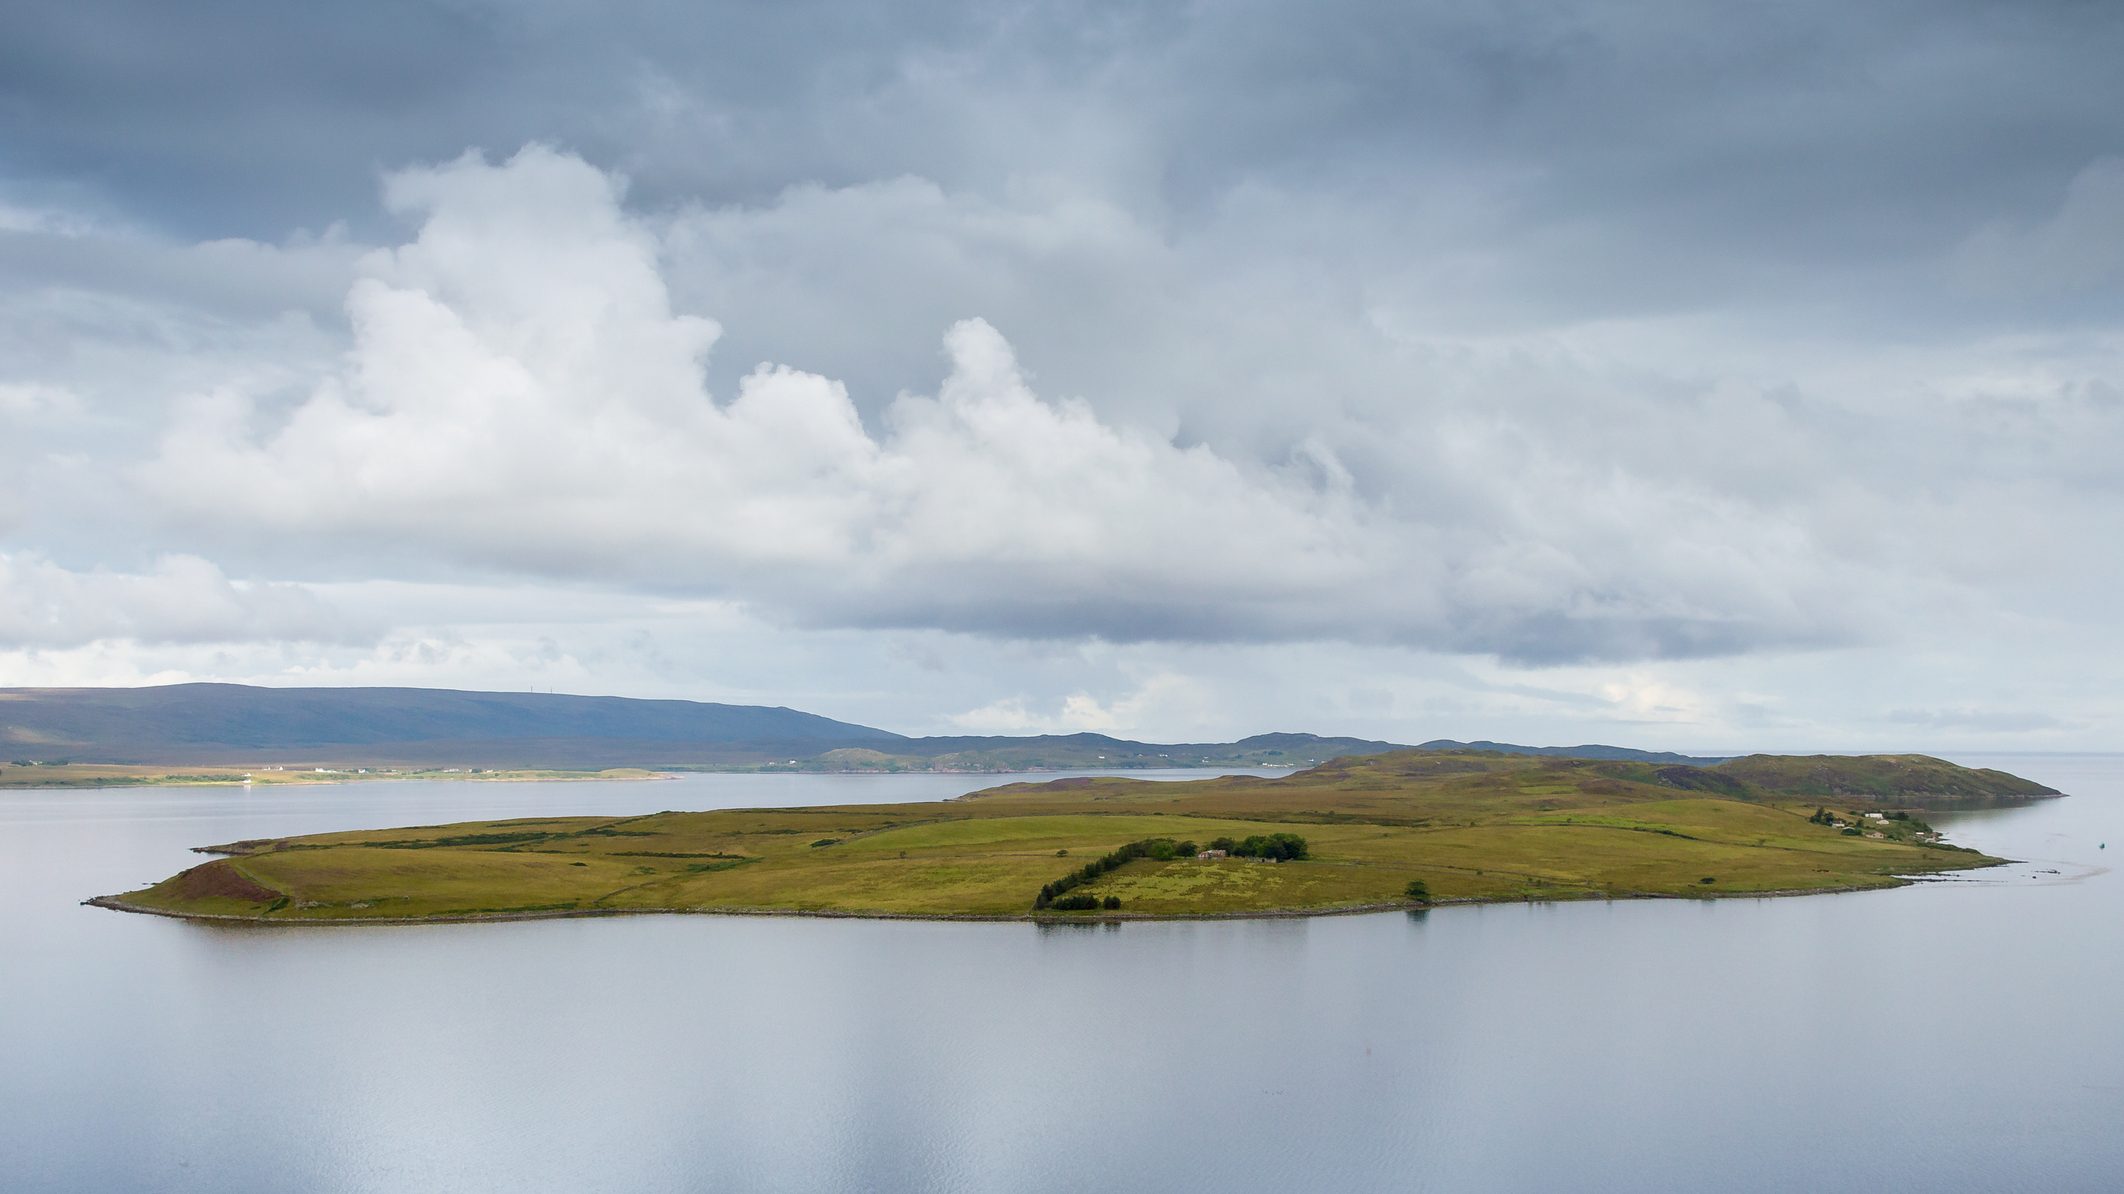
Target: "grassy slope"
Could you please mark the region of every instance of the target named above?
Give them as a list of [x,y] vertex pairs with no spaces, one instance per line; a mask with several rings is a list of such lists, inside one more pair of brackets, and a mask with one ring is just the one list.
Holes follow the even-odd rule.
[[1025,916],[1039,886],[1130,840],[1158,836],[1197,840],[1288,830],[1309,840],[1312,858],[1280,865],[1244,860],[1133,862],[1081,890],[1119,897],[1126,914],[1177,915],[1310,911],[1400,903],[1412,878],[1443,900],[1731,894],[1893,886],[1904,875],[1984,865],[1994,859],[1925,843],[1918,822],[1873,822],[1849,807],[1844,818],[1882,836],[1851,836],[1808,820],[1815,803],[1791,804],[1688,771],[1660,777],[1644,764],[1412,752],[1338,762],[1293,776],[1166,783],[1100,777],[1011,785],[951,801],[895,805],[655,814],[641,817],[522,820],[321,835],[223,846],[231,854],[114,902],[167,913],[332,921],[642,910]]
[[1861,757],[1752,755],[1721,763],[1715,771],[1738,779],[1760,791],[1796,799],[1857,800],[1908,807],[1977,807],[2057,796],[2056,790],[1998,770],[1965,768],[1925,755],[1882,755]]

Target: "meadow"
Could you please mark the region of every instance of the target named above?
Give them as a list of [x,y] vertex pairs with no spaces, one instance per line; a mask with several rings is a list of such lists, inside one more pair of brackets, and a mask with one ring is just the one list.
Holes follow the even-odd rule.
[[[1152,838],[1202,843],[1282,832],[1304,837],[1303,860],[1141,858],[1098,876],[1079,890],[1119,908],[1037,915],[1155,917],[1319,913],[1412,905],[1412,882],[1425,903],[1635,897],[1698,897],[1874,888],[1999,861],[1943,843],[1906,810],[1924,805],[1927,791],[1884,783],[1879,759],[1849,761],[1864,784],[1839,798],[1818,763],[1804,769],[1807,800],[1706,767],[1413,751],[1336,761],[1284,777],[1237,776],[1177,783],[1091,776],[1001,787],[942,802],[492,821],[239,842],[204,849],[224,855],[148,888],[97,901],[126,910],[271,922],[389,921],[656,912],[1027,918],[1041,887],[1128,843]],[[2004,783],[1927,759],[1906,769],[1929,786]]]

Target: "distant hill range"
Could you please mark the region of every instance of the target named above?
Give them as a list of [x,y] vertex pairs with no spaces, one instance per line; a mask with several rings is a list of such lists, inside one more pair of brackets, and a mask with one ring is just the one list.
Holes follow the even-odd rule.
[[[271,688],[224,684],[185,684],[144,688],[0,689],[0,761],[243,766],[271,764],[586,769],[628,767],[806,771],[902,771],[1001,772],[1055,769],[1313,765],[1335,757],[1369,755],[1412,747],[1383,741],[1293,733],[1261,734],[1231,743],[1155,744],[1098,735],[911,737],[786,708],[630,698],[403,688]],[[1412,749],[1694,764],[1716,761],[1612,746],[1540,747],[1440,739]]]

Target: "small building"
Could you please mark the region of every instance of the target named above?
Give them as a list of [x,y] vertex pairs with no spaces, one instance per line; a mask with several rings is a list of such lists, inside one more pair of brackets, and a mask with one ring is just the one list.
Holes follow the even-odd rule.
[[1196,856],[1199,861],[1207,861],[1228,858],[1228,851],[1221,849],[1206,849],[1198,852]]

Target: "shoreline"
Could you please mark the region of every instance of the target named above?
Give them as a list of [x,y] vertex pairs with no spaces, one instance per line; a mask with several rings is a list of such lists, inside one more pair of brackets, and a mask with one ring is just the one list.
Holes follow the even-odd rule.
[[1568,904],[1627,901],[1708,901],[1786,898],[1896,890],[1921,884],[1953,881],[1947,875],[2019,864],[2015,859],[1991,858],[1970,866],[1931,874],[1890,876],[1891,882],[1875,885],[1846,884],[1830,887],[1741,892],[1710,892],[1675,895],[1648,892],[1551,896],[1539,899],[1445,899],[1422,904],[1394,901],[1325,907],[1168,914],[1116,912],[1082,916],[1059,914],[916,913],[762,908],[585,908],[534,910],[413,917],[271,919],[220,913],[188,913],[130,903],[116,896],[97,896],[80,901],[81,906],[204,924],[272,929],[287,928],[436,925],[658,915],[1063,925],[1299,919],[1517,904]]
[[[0,794],[11,792],[87,791],[148,788],[248,788],[254,791],[412,782],[563,783],[584,782],[648,782],[680,779],[682,773],[638,768],[615,768],[608,771],[567,772],[563,771],[494,771],[486,773],[438,771],[407,774],[376,774],[324,773],[326,778],[307,778],[312,773],[294,772],[306,778],[286,778],[259,782],[241,778],[201,778],[197,772],[138,777],[122,776],[98,777],[30,783],[0,782]],[[612,774],[616,772],[645,772],[641,774]]]
[[[83,791],[153,787],[176,788],[252,788],[257,790],[418,782],[633,782],[679,780],[691,775],[722,775],[814,777],[885,776],[1023,776],[1084,774],[1128,778],[1120,772],[1215,771],[1239,775],[1249,770],[1292,770],[1295,765],[1241,763],[1231,765],[1044,767],[1000,770],[947,768],[894,770],[865,769],[815,770],[740,767],[720,768],[685,766],[670,769],[623,767],[594,771],[572,771],[564,769],[489,769],[483,774],[464,769],[395,773],[363,773],[327,772],[325,778],[308,778],[313,772],[287,772],[289,778],[247,783],[241,778],[204,778],[195,772],[177,772],[148,776],[103,776],[16,783],[0,776],[0,791]],[[91,766],[134,766],[129,764],[87,764]],[[616,774],[612,772],[646,772],[642,774]]]
[[[997,771],[948,769],[889,771],[861,769],[807,771],[745,768],[715,769],[686,766],[671,770],[629,767],[595,771],[493,771],[486,773],[440,771],[405,774],[328,774],[327,778],[284,779],[247,783],[243,779],[201,778],[192,773],[145,777],[100,777],[19,784],[0,777],[0,796],[10,792],[88,791],[147,788],[249,788],[257,792],[276,789],[429,782],[514,783],[638,782],[677,781],[692,775],[786,775],[794,777],[979,776],[1001,777],[1054,775],[1133,780],[1139,774],[1166,771],[1220,771],[1226,775],[1246,775],[1263,769],[1301,774],[1293,765],[1264,764],[1200,765],[1181,766],[1049,767]],[[2054,791],[2039,794],[1953,798],[1926,798],[1878,807],[1947,814],[2021,808],[2071,795]],[[1793,798],[1799,803],[1874,800],[1863,792]],[[984,794],[990,788],[978,788],[955,796],[939,798],[939,802],[957,801]],[[1257,778],[1278,780],[1283,775],[1264,775]]]
[[[1245,774],[1255,771],[1296,772],[1296,764],[1233,763],[1229,764],[1045,766],[1024,768],[817,769],[681,766],[667,768],[621,766],[598,771],[575,771],[561,768],[487,769],[487,773],[439,770],[410,773],[326,773],[326,778],[308,778],[309,771],[287,772],[291,777],[247,784],[240,778],[201,778],[197,772],[173,772],[155,776],[108,776],[19,783],[0,776],[0,792],[79,790],[150,787],[252,787],[257,789],[332,786],[400,782],[553,782],[678,780],[694,775],[785,776],[803,778],[830,777],[898,777],[915,776],[1000,777],[1053,775],[1131,778],[1140,773],[1216,771],[1226,774]],[[131,764],[86,764],[90,766],[136,766]],[[611,774],[634,771],[647,774]]]

